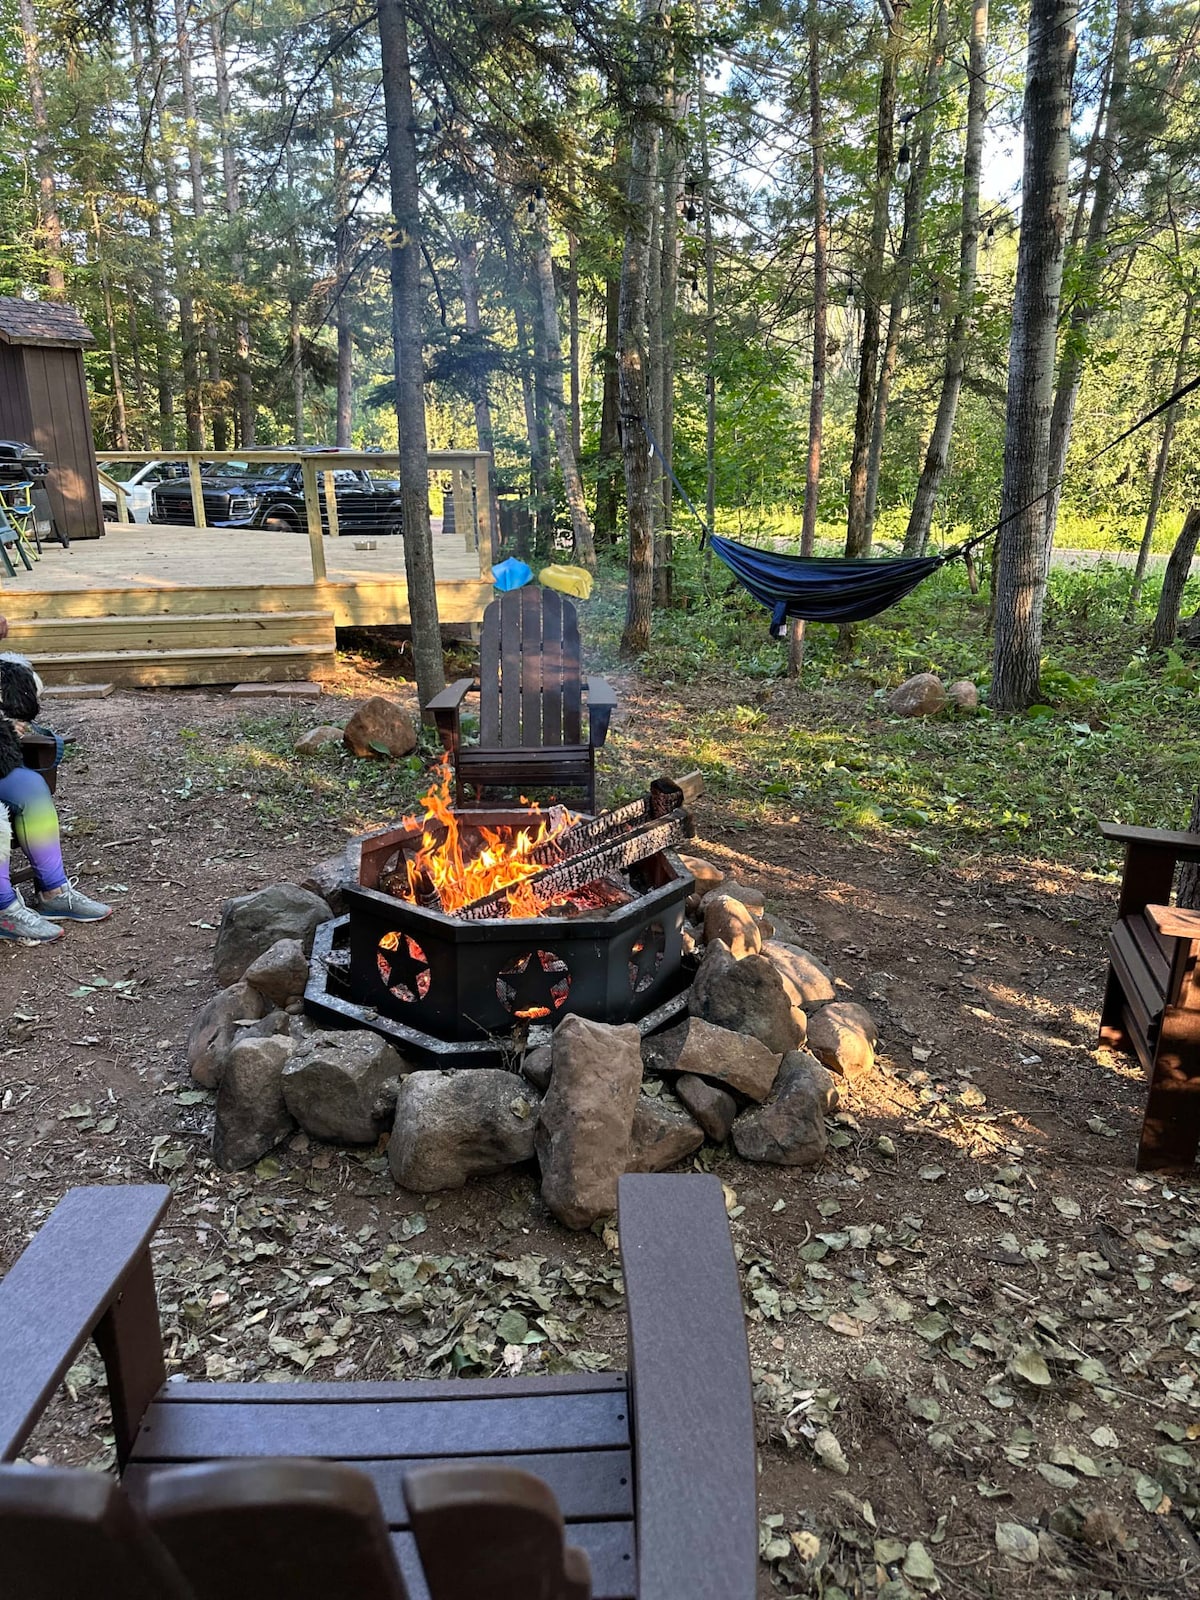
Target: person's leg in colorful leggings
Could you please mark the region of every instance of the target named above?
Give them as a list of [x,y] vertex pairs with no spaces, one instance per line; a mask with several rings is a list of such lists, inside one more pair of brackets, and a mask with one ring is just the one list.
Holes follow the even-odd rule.
[[26,906],[11,884],[11,865],[12,831],[7,808],[0,803],[0,941],[17,941],[30,943],[51,942],[61,937],[63,931],[56,922],[49,920]]
[[[39,772],[20,766],[0,781],[0,802],[11,820],[13,836],[32,862],[37,892],[31,910],[43,920],[100,921],[112,914],[109,907],[87,897],[68,881],[62,858],[58,820],[50,790]],[[0,909],[12,917],[14,904],[21,904],[9,881],[0,883]],[[49,937],[29,932],[14,932],[6,937]]]

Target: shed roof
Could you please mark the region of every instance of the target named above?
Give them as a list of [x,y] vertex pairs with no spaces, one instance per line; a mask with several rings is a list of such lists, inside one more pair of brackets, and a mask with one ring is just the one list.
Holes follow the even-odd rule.
[[32,345],[66,347],[78,347],[95,343],[94,336],[73,307],[62,304],[27,300],[11,297],[0,297],[0,342],[11,345]]

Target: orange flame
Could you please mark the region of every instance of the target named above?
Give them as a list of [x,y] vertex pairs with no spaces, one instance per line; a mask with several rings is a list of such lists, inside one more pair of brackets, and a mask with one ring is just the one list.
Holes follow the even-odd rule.
[[449,914],[502,889],[509,889],[505,912],[511,917],[539,916],[550,905],[526,881],[545,869],[546,863],[530,860],[533,850],[555,839],[579,819],[565,810],[560,818],[552,821],[532,805],[535,821],[518,831],[481,828],[482,847],[469,859],[464,856],[460,823],[451,803],[452,771],[449,756],[441,758],[430,790],[422,797],[423,819],[411,817],[404,819],[410,827],[424,820],[421,847],[407,865],[407,898],[417,902],[430,883],[437,890],[442,910]]

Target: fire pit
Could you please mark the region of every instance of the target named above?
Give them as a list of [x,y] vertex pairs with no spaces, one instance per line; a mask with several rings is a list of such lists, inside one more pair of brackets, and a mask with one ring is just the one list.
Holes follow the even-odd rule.
[[692,833],[681,788],[661,779],[644,798],[591,819],[564,811],[452,809],[446,771],[424,799],[426,815],[364,839],[358,883],[345,887],[348,914],[319,929],[305,1003],[307,1012],[328,1022],[370,1027],[417,1056],[447,1064],[484,1064],[535,1042],[569,1012],[610,1023],[637,1022],[646,1030],[670,1020],[684,1006],[683,933],[685,902],[694,881],[670,849]]

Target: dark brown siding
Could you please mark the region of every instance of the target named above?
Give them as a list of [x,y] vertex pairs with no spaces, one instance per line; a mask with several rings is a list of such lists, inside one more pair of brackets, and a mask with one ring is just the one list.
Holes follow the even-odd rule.
[[103,528],[97,472],[82,354],[76,349],[29,346],[1,352],[3,357],[17,357],[21,362],[27,406],[26,433],[13,436],[25,438],[47,457],[51,465],[47,486],[57,525],[71,538],[101,537]]

